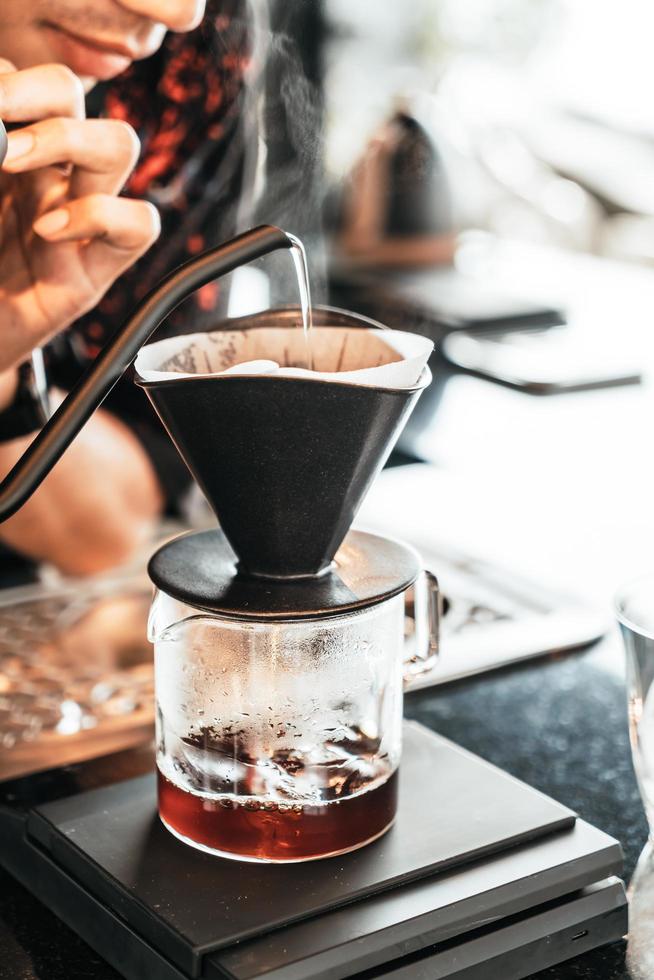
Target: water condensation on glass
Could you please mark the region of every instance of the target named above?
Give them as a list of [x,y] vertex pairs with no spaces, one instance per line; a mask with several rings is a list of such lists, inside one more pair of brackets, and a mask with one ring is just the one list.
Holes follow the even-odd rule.
[[293,805],[317,805],[338,801],[380,785],[396,770],[401,752],[403,595],[364,612],[324,621],[256,624],[193,615],[156,633],[157,619],[161,624],[161,605],[169,600],[159,594],[153,610],[151,635],[155,645],[155,668],[158,765],[162,774],[181,789],[213,799],[228,798],[236,802],[255,799]]

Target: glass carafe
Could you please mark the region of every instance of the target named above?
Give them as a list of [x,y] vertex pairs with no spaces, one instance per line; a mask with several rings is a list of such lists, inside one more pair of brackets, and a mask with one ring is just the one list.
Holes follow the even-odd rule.
[[342,853],[360,847],[384,833],[394,821],[397,799],[397,772],[401,751],[405,599],[404,592],[362,610],[322,619],[256,622],[205,613],[156,590],[148,632],[155,649],[156,727],[160,817],[169,830],[187,843],[219,855],[262,861],[299,861]]

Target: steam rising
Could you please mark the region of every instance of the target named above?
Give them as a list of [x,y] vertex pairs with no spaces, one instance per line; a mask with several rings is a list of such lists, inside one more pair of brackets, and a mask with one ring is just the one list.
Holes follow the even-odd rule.
[[[250,101],[249,111],[257,114],[259,125],[259,156],[257,174],[257,195],[253,211],[254,221],[276,224],[300,238],[307,249],[314,303],[324,301],[326,292],[322,219],[323,189],[323,110],[322,97],[317,81],[309,78],[298,40],[307,24],[302,22],[311,6],[296,0],[288,0],[278,5],[274,24],[267,16],[268,0],[251,0],[250,9],[256,37],[254,46],[262,65],[259,82],[260,94],[258,99]],[[282,256],[272,256],[266,265],[272,276],[271,305],[297,301],[297,283]]]

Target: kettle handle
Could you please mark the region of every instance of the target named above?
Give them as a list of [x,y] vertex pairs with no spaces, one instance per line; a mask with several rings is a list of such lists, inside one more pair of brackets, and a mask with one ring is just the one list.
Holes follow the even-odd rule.
[[136,357],[139,350],[165,318],[186,298],[204,285],[272,251],[293,247],[295,241],[279,228],[267,224],[251,230],[184,263],[168,275],[148,294],[125,324],[110,340],[87,371],[33,440],[25,452],[0,484],[0,522],[6,520],[26,502]]

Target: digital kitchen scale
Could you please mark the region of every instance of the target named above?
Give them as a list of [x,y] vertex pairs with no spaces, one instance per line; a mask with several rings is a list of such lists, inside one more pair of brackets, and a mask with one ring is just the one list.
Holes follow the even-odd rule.
[[398,816],[392,831],[373,844],[341,857],[290,865],[269,865],[218,859],[183,845],[159,823],[153,774],[61,799],[26,811],[0,807],[0,863],[129,980],[256,980],[337,980],[347,978],[516,980],[626,935],[628,906],[621,880],[622,852],[618,842],[576,818],[573,812],[416,723],[406,723]]

